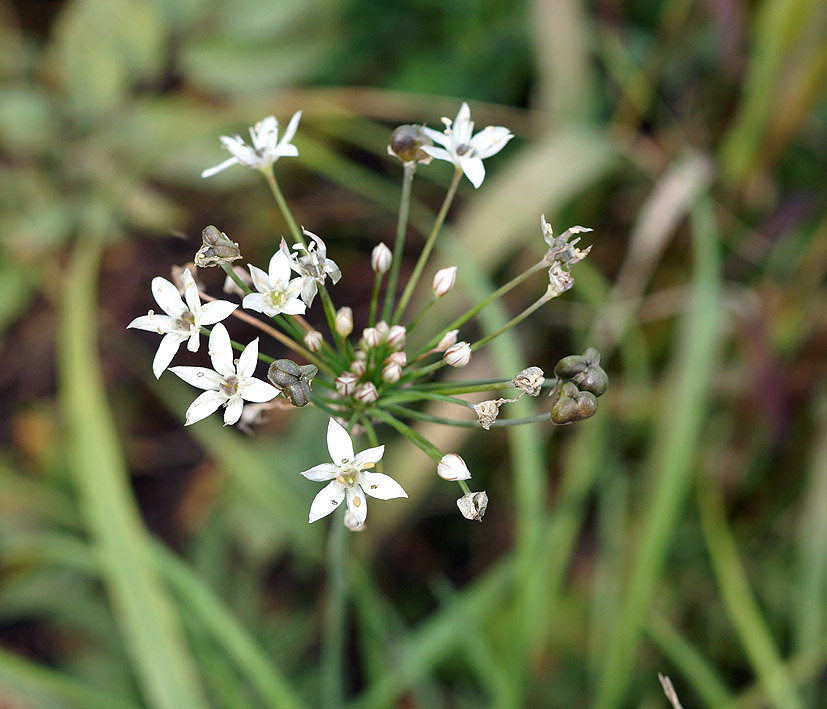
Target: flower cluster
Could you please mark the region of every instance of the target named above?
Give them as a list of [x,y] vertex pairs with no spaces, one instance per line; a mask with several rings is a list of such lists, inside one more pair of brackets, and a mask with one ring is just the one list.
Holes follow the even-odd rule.
[[[457,453],[445,453],[417,432],[411,422],[423,420],[461,426],[474,425],[468,414],[472,411],[483,429],[539,421],[566,424],[591,416],[608,382],[595,349],[561,359],[555,367],[555,381],[548,384],[540,367],[528,367],[510,379],[468,383],[437,380],[440,369],[467,367],[474,353],[573,285],[570,268],[586,256],[591,248],[579,249],[577,235],[591,230],[575,226],[556,237],[543,216],[542,235],[547,247],[544,257],[512,281],[453,321],[427,334],[415,330],[435,301],[449,297],[457,282],[458,268],[449,264],[433,271],[430,294],[413,317],[407,312],[417,286],[425,271],[448,209],[463,175],[478,189],[486,176],[482,161],[496,154],[514,137],[506,127],[489,126],[475,134],[468,105],[463,103],[454,121],[443,118],[444,132],[421,126],[402,126],[394,132],[388,151],[404,164],[403,201],[394,249],[380,242],[369,255],[374,281],[368,320],[355,326],[352,306],[336,307],[330,290],[343,276],[321,237],[297,225],[278,187],[273,166],[279,158],[299,156],[293,142],[302,112],[296,112],[279,140],[279,122],[271,115],[250,128],[250,145],[238,136],[221,136],[221,143],[233,156],[201,174],[207,178],[235,164],[256,169],[264,175],[290,228],[292,243],[283,237],[275,247],[265,270],[248,262],[246,270],[232,263],[242,258],[240,246],[213,225],[205,228],[195,261],[197,268],[221,267],[227,275],[224,290],[241,298],[240,304],[200,294],[191,270],[181,272],[182,291],[161,276],[152,280],[152,293],[163,315],[150,311],[127,326],[163,335],[152,366],[157,378],[167,369],[202,392],[186,410],[186,425],[194,424],[223,407],[223,424],[251,428],[264,420],[267,408],[316,406],[328,415],[327,446],[331,459],[300,473],[311,481],[327,483],[311,503],[309,522],[323,518],[346,502],[345,524],[352,529],[362,528],[367,518],[367,496],[385,500],[408,497],[400,484],[379,470],[385,446],[378,444],[377,427],[388,425],[420,448],[435,461],[438,477],[460,485],[459,511],[468,519],[481,520],[489,504],[486,493],[468,488],[471,472]],[[454,165],[454,179],[406,284],[401,289],[399,279],[411,184],[416,169],[437,159]],[[468,322],[491,302],[547,268],[548,286],[505,326],[476,341],[459,337]],[[303,363],[260,353],[258,337],[243,348],[232,342],[223,321],[231,316],[244,317]],[[526,395],[537,397],[545,388],[552,398],[551,412],[525,419],[498,418],[501,407]],[[213,367],[169,366],[183,341],[191,352],[198,352],[202,335],[208,337],[208,354]],[[434,417],[420,407],[433,400],[454,405],[466,415],[451,419]],[[500,396],[474,404],[457,394],[515,389],[517,396]],[[357,431],[366,435],[372,447],[355,454],[352,437]],[[266,381],[254,377],[259,361],[269,365]],[[259,317],[241,314],[241,310],[257,313]]]

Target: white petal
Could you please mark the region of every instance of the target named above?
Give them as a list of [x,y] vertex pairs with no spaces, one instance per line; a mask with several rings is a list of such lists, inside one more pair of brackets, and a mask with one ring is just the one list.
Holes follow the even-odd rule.
[[213,370],[203,367],[177,366],[168,369],[180,378],[191,385],[204,390],[219,390],[224,381],[223,377]]
[[238,360],[238,364],[236,369],[237,375],[240,380],[248,379],[254,374],[258,360],[258,338],[254,338],[243,350]]
[[465,175],[471,181],[475,188],[479,188],[483,181],[485,176],[485,171],[482,160],[479,158],[460,157],[460,164]]
[[294,298],[287,301],[281,309],[282,313],[293,315],[294,314],[305,314],[307,305],[298,298]]
[[443,160],[454,163],[454,157],[445,149],[432,146],[423,145],[421,148],[425,153],[436,159]]
[[217,323],[213,328],[210,334],[209,343],[209,354],[215,371],[226,377],[237,375],[234,364],[233,351],[229,335],[225,326],[221,323]]
[[339,424],[332,418],[330,418],[328,427],[327,438],[328,449],[333,462],[339,464],[344,461],[350,461],[354,459],[354,454],[352,441],[346,429]]
[[272,289],[268,274],[261,269],[250,264],[247,265],[250,271],[253,285],[259,293],[267,293]]
[[356,519],[356,524],[353,526],[359,526],[365,522],[367,514],[367,503],[363,491],[359,485],[355,485],[354,487],[345,489],[348,510],[353,514]]
[[[427,136],[432,140],[437,143],[444,146],[449,142],[448,136],[443,132],[439,131],[423,126],[422,130],[425,134]],[[422,146],[424,150],[426,147],[431,147],[429,146]]]
[[384,500],[403,497],[407,498],[407,494],[397,481],[385,474],[379,473],[364,472],[360,476],[359,482],[366,494],[378,499]]
[[242,301],[242,308],[262,313],[264,313],[268,305],[261,293],[252,293],[245,296]]
[[384,451],[384,445],[364,450],[357,454],[354,459],[354,464],[357,466],[362,466],[366,463],[376,463],[382,458]]
[[226,395],[217,391],[205,391],[191,404],[186,413],[186,420],[185,425],[190,425],[207,417],[219,408],[227,399]]
[[344,488],[335,480],[333,480],[316,495],[311,506],[309,517],[309,522],[311,523],[333,512],[341,503],[345,496]]
[[168,333],[162,338],[153,361],[153,372],[157,379],[167,368],[177,352],[181,343],[185,339],[180,333]]
[[279,144],[285,145],[291,142],[295,135],[298,127],[299,122],[302,116],[302,112],[301,110],[294,113],[290,120],[281,140]]
[[296,146],[291,144],[286,144],[277,146],[274,150],[270,151],[270,155],[276,157],[295,157],[299,155],[299,152]]
[[201,309],[201,304],[197,286],[189,269],[185,269],[182,275],[182,279],[184,286],[184,297],[191,314],[198,315]]
[[322,463],[300,473],[303,476],[310,480],[317,482],[329,481],[335,478],[338,474],[339,470],[338,466],[332,463]]
[[244,400],[257,403],[262,403],[273,400],[280,393],[278,389],[260,379],[254,378],[245,379],[245,385],[241,389],[241,395]]
[[271,258],[268,269],[269,283],[271,288],[283,288],[289,280],[291,271],[289,258],[279,249]]
[[175,331],[179,331],[177,324],[177,320],[167,315],[160,315],[153,313],[147,315],[137,317],[127,325],[127,328],[132,328],[164,334]]
[[475,156],[483,159],[491,156],[497,153],[514,137],[507,128],[500,126],[488,126],[482,131],[476,134],[471,141],[471,146]]
[[216,300],[205,304],[201,309],[200,325],[212,325],[217,323],[228,317],[239,305],[228,301]]
[[240,396],[234,396],[229,399],[224,415],[224,425],[233,425],[238,421],[241,416],[243,408],[243,402]]
[[202,171],[201,176],[203,178],[207,178],[212,176],[222,171],[231,166],[239,163],[238,158],[232,157],[211,168],[206,169]]
[[195,352],[199,350],[200,344],[200,333],[199,329],[192,325],[189,330],[187,349],[191,352]]
[[153,296],[158,304],[166,314],[174,318],[178,319],[185,313],[187,309],[177,289],[171,282],[164,278],[160,277],[154,277],[151,284]]

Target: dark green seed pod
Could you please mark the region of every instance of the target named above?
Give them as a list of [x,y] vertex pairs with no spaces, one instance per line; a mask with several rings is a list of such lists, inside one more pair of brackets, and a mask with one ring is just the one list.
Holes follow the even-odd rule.
[[309,403],[310,397],[310,387],[303,381],[298,381],[286,387],[281,392],[287,397],[294,406],[298,407],[302,407]]
[[300,378],[302,382],[310,383],[315,377],[318,373],[318,366],[311,364],[306,364],[298,367],[300,374]]
[[589,392],[595,396],[598,397],[605,393],[608,387],[608,377],[605,371],[598,365],[589,365],[585,371],[573,377],[573,380],[581,390]]
[[268,378],[273,385],[279,389],[283,389],[298,383],[302,374],[301,368],[295,363],[287,359],[281,359],[273,361],[268,370]]
[[555,367],[554,371],[556,376],[561,379],[572,379],[579,374],[583,373],[586,369],[588,364],[584,357],[580,355],[570,355],[559,360]]
[[585,359],[588,365],[600,365],[601,356],[600,352],[594,347],[589,347],[582,353],[582,357]]
[[567,425],[593,416],[597,409],[597,399],[591,392],[577,391],[573,384],[567,383],[562,386],[559,397],[552,406],[550,417],[553,424],[560,425]]
[[417,125],[401,125],[395,129],[392,135],[389,148],[398,158],[404,162],[429,162],[432,158],[420,149],[424,145],[432,145],[432,141],[424,133],[421,126]]

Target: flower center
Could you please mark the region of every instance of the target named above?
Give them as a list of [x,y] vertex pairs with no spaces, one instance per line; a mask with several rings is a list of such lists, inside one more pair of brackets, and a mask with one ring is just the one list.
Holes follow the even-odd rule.
[[225,378],[221,385],[221,391],[229,397],[234,396],[238,390],[238,386],[239,382],[237,376],[230,376]]
[[269,295],[271,303],[275,307],[282,307],[286,303],[287,299],[287,295],[284,291],[278,290],[271,290]]
[[176,326],[180,329],[187,330],[191,328],[195,323],[195,319],[194,315],[190,310],[186,310],[176,321]]
[[469,152],[471,150],[471,146],[467,144],[465,144],[457,147],[456,152],[458,156],[462,156]]

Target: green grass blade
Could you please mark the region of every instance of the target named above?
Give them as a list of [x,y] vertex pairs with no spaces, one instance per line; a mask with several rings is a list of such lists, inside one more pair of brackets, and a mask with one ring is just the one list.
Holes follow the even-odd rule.
[[628,588],[618,624],[612,633],[605,663],[598,687],[595,706],[604,709],[621,705],[630,678],[643,623],[660,575],[691,477],[693,462],[710,393],[708,385],[715,362],[718,345],[718,325],[720,309],[720,281],[716,223],[710,200],[703,198],[693,210],[691,221],[695,260],[691,302],[675,352],[676,370],[664,390],[667,394],[651,435],[655,443],[648,461],[649,475],[654,487],[645,512],[640,537],[631,570]]
[[59,367],[62,403],[71,454],[71,467],[89,533],[98,547],[102,559],[101,577],[114,608],[139,683],[149,704],[160,709],[198,709],[207,705],[172,602],[151,562],[148,536],[132,497],[127,470],[108,408],[96,345],[97,337],[95,316],[97,272],[102,247],[98,241],[82,238],[77,247],[67,280],[60,317],[59,346]]

